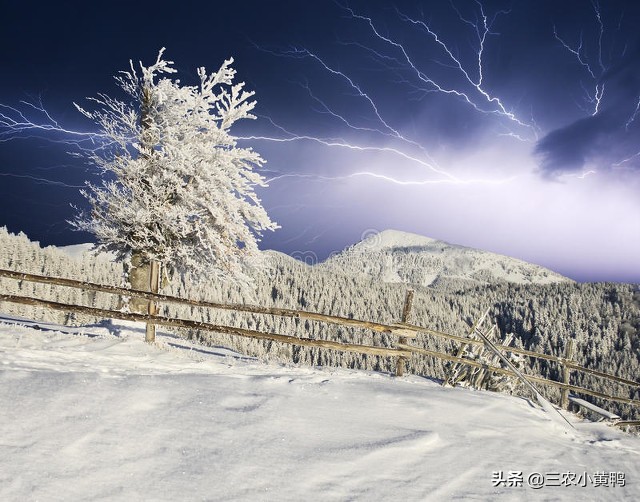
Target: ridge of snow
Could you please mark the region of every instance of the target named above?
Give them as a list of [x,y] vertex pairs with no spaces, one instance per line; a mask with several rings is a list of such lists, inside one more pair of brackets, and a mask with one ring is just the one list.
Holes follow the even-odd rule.
[[[88,255],[93,256],[96,252],[94,249],[95,244],[91,243],[83,243],[79,244],[62,246],[57,246],[57,249],[64,253],[66,255],[76,260],[81,260]],[[116,261],[116,255],[114,252],[106,251],[101,251],[96,254],[101,258],[110,261]]]
[[79,244],[60,246],[55,246],[66,255],[72,258],[76,259],[80,259],[86,253],[90,253],[93,248],[93,243],[83,243]]
[[352,247],[353,251],[361,251],[381,250],[396,248],[408,248],[417,247],[432,248],[439,245],[451,245],[442,241],[412,233],[390,229],[369,235],[364,239]]

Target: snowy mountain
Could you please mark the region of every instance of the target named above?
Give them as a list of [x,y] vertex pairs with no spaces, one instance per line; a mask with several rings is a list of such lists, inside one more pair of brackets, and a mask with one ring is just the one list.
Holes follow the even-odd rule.
[[513,258],[472,248],[456,245],[415,234],[392,230],[386,230],[367,237],[357,244],[326,260],[320,267],[356,274],[363,274],[386,283],[404,283],[425,286],[440,286],[456,283],[492,284],[497,283],[536,284],[547,284],[572,281],[567,278],[542,267]]
[[[386,230],[369,236],[360,242],[332,256],[322,263],[313,267],[319,274],[340,274],[365,276],[370,280],[391,284],[409,284],[434,287],[461,286],[502,283],[527,284],[552,284],[573,281],[548,269],[510,257],[472,248],[457,245],[415,234],[393,230]],[[286,254],[272,250],[263,251],[270,266],[286,263],[288,267],[310,270],[304,263]],[[79,244],[57,248],[66,255],[77,260],[91,257],[92,244]],[[114,260],[113,254],[101,253],[105,260]]]

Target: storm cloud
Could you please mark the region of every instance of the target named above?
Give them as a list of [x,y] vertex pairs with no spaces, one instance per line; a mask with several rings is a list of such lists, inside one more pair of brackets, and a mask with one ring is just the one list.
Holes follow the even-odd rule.
[[636,42],[632,51],[627,51],[621,60],[606,70],[596,84],[601,93],[601,101],[596,106],[593,114],[551,131],[536,144],[534,151],[540,159],[541,172],[547,176],[554,176],[587,168],[608,169],[622,166],[626,169],[640,170],[640,158],[637,154],[640,146],[640,45]]

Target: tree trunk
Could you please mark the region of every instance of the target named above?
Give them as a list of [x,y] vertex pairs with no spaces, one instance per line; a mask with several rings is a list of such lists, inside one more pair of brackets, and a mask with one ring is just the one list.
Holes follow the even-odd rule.
[[[141,253],[137,252],[133,252],[130,261],[130,267],[128,273],[128,278],[131,288],[143,291],[150,291],[151,278],[150,277],[150,263],[145,261]],[[129,298],[129,309],[131,312],[143,314],[147,313],[149,308],[149,301],[141,298]]]
[[[153,152],[153,139],[151,136],[151,126],[152,118],[150,112],[152,106],[153,100],[151,91],[149,87],[143,85],[142,92],[142,97],[140,114],[141,126],[141,148],[140,153],[147,161],[147,167],[150,174],[153,170],[152,158]],[[159,261],[151,260],[145,264],[146,272],[146,282],[144,290],[153,293],[158,293],[160,276],[159,269]],[[155,343],[156,328],[154,324],[148,323],[146,325],[145,341],[148,343]],[[145,311],[150,315],[156,315],[158,311],[158,307],[157,302],[151,300],[146,302],[145,307]]]

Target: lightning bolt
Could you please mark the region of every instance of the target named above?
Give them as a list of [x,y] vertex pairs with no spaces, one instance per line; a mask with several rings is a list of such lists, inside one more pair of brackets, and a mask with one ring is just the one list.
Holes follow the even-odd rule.
[[606,72],[606,68],[603,61],[603,39],[605,30],[604,25],[602,18],[599,4],[596,0],[592,0],[592,5],[594,9],[597,21],[599,27],[598,36],[598,61],[602,72]]
[[597,31],[597,48],[595,57],[598,69],[589,60],[589,56],[584,44],[584,32],[580,32],[578,43],[573,46],[560,36],[555,25],[553,27],[553,33],[556,40],[561,44],[564,49],[570,53],[587,72],[593,85],[593,90],[589,90],[585,87],[583,82],[579,82],[585,94],[585,101],[592,106],[589,113],[593,116],[597,115],[601,109],[601,105],[605,95],[605,84],[600,80],[608,69],[603,58],[603,39],[605,35],[605,26],[602,17],[600,7],[597,1],[592,0],[591,4],[593,8],[596,21],[598,26]]
[[630,126],[631,126],[640,112],[640,95],[639,97],[634,110],[632,114],[625,124],[625,128],[628,132]]
[[[104,135],[94,132],[84,132],[68,128],[60,124],[45,107],[40,97],[29,101],[23,100],[19,102],[23,107],[22,109],[6,105],[0,103],[0,143],[5,143],[10,141],[35,139],[66,146],[69,154],[77,156],[81,153],[94,153],[107,148],[110,143]],[[20,174],[8,172],[1,172],[0,176],[30,180],[37,184],[43,184],[58,187],[76,189],[86,188],[85,185],[70,184],[62,181],[29,174]],[[33,169],[38,170],[54,171],[62,167],[72,167],[68,165],[54,165],[46,167],[38,167]]]
[[[428,77],[415,66],[404,47],[400,44],[380,35],[374,26],[370,17],[353,15],[358,18],[366,20],[376,35],[386,42],[400,49],[409,65],[423,82],[434,87],[436,91],[455,95],[461,98],[478,112],[496,114],[521,127],[530,130],[537,140],[537,132],[533,124],[522,121],[511,111],[507,109],[498,96],[491,95],[483,86],[484,75],[483,64],[486,43],[488,35],[497,35],[491,31],[493,23],[499,14],[508,14],[510,11],[500,11],[495,14],[491,21],[485,13],[484,8],[480,2],[476,2],[479,8],[481,21],[476,23],[464,17],[454,4],[451,4],[464,24],[471,26],[477,37],[478,43],[476,54],[477,68],[475,68],[477,76],[473,77],[453,51],[443,40],[425,21],[411,18],[396,9],[397,13],[404,22],[417,26],[427,33],[432,40],[437,44],[446,55],[453,67],[457,69],[465,82],[475,89],[481,98],[481,102],[476,101],[470,94],[454,89],[449,89],[439,84],[432,78]],[[521,135],[515,133],[510,135],[519,139],[523,139]],[[494,108],[486,109],[484,105],[494,105]]]
[[[508,11],[498,11],[490,21],[480,2],[476,2],[480,11],[482,22],[475,23],[465,18],[456,7],[452,4],[462,23],[466,24],[471,26],[478,39],[478,47],[476,53],[477,66],[476,71],[477,77],[473,78],[468,70],[450,47],[443,40],[425,21],[412,18],[396,9],[398,17],[406,23],[416,26],[428,34],[429,38],[439,47],[451,64],[439,63],[443,65],[456,68],[461,76],[463,83],[469,84],[479,95],[480,101],[469,93],[458,88],[450,87],[438,82],[436,78],[428,74],[416,64],[405,46],[396,40],[382,34],[375,24],[372,18],[358,13],[346,6],[340,5],[352,18],[362,21],[368,25],[372,33],[377,39],[398,52],[407,68],[420,82],[419,88],[424,92],[437,92],[455,96],[461,99],[478,112],[488,114],[495,114],[523,128],[527,129],[537,137],[535,127],[531,124],[519,119],[514,113],[508,110],[499,98],[490,94],[483,86],[484,73],[483,68],[483,59],[487,37],[494,34],[491,30],[492,25],[498,15],[508,13]],[[372,52],[379,55],[377,51],[368,49]],[[515,133],[512,137],[522,137]]]
[[[105,136],[95,132],[84,132],[64,127],[48,112],[42,102],[42,98],[32,101],[23,100],[19,102],[25,107],[26,111],[0,103],[0,143],[18,139],[28,139],[35,138],[54,143],[66,144],[74,149],[94,152],[105,147],[108,143]],[[26,113],[31,111],[33,115]]]
[[[600,106],[604,95],[605,89],[604,84],[599,82],[601,76],[601,72],[596,72],[589,62],[585,53],[583,38],[583,33],[581,32],[577,46],[573,47],[560,36],[554,24],[553,30],[555,39],[571,54],[575,57],[578,62],[588,73],[591,78],[594,82],[594,87],[593,91],[589,91],[581,81],[580,84],[585,94],[585,101],[590,104],[593,108],[587,112],[594,116],[600,111]],[[606,71],[602,63],[601,44],[602,33],[600,33],[599,42],[600,46],[598,58],[602,67],[602,72]],[[581,107],[586,112],[589,109]],[[599,13],[597,18],[601,20]]]
[[[600,5],[597,0],[591,0],[596,26],[594,36],[595,40],[593,44],[596,48],[588,52],[584,42],[584,32],[580,32],[578,42],[572,45],[558,33],[557,27],[553,25],[553,33],[555,38],[566,51],[584,68],[591,86],[590,90],[581,80],[580,85],[584,93],[584,102],[587,106],[577,104],[582,110],[592,116],[596,116],[601,112],[603,103],[606,97],[606,85],[603,79],[608,71],[614,66],[615,58],[613,47],[607,51],[610,61],[605,61],[604,54],[605,37],[607,32]],[[630,127],[632,126],[640,112],[640,95],[634,107],[625,124],[625,131],[629,132]],[[627,157],[618,162],[612,164],[613,167],[621,167],[640,156],[640,150],[638,152]],[[626,43],[616,58],[623,58],[627,50]],[[622,14],[618,21],[617,30],[621,31]],[[584,176],[591,174],[589,170]]]
[[[316,111],[321,114],[324,113],[330,115],[340,121],[350,129],[357,131],[373,132],[392,138],[401,138],[401,135],[395,131],[392,133],[377,128],[373,128],[354,125],[352,122],[343,115],[335,111],[320,98],[314,94],[307,81],[299,83],[299,85],[306,90],[311,99],[319,105],[321,109]],[[417,142],[415,146],[419,146]]]
[[[414,19],[396,9],[398,19],[419,29],[428,36],[426,42],[435,45],[447,59],[449,63],[440,63],[456,69],[459,75],[459,86],[447,86],[419,67],[412,57],[409,49],[390,35],[383,34],[377,27],[372,18],[361,14],[349,7],[335,2],[355,22],[365,23],[374,39],[385,48],[384,52],[360,41],[338,42],[361,49],[388,73],[397,77],[397,82],[411,85],[417,93],[440,93],[460,99],[477,112],[496,116],[504,121],[505,132],[497,135],[513,138],[519,141],[532,141],[538,139],[538,128],[534,120],[526,121],[520,118],[485,87],[484,60],[488,37],[496,34],[491,29],[497,17],[510,11],[498,11],[492,17],[487,15],[482,4],[476,1],[479,14],[477,21],[468,20],[454,5],[453,7],[462,23],[471,27],[477,40],[474,68],[467,68],[443,38],[423,20]],[[380,152],[400,157],[426,169],[432,177],[408,181],[389,174],[365,171],[334,177],[290,173],[270,178],[270,181],[298,177],[305,179],[326,180],[343,179],[356,176],[370,176],[396,184],[419,185],[438,183],[503,183],[512,178],[496,180],[476,179],[462,179],[439,166],[425,146],[401,133],[384,115],[374,96],[369,92],[347,72],[330,64],[318,54],[305,47],[292,47],[282,50],[271,50],[253,43],[257,49],[275,56],[294,59],[307,59],[313,61],[320,69],[353,92],[354,98],[366,104],[378,127],[367,127],[360,125],[348,115],[327,104],[311,87],[307,80],[300,84],[304,88],[314,104],[315,111],[333,118],[350,133],[349,137],[358,138],[360,132],[374,133],[394,141],[384,146],[371,146],[370,142],[342,138],[328,138],[310,134],[300,134],[287,130],[268,119],[279,134],[246,135],[241,139],[257,141],[269,141],[278,143],[299,142],[314,142],[329,148],[339,148],[367,152]],[[413,79],[404,78],[403,74],[413,75]]]
[[299,178],[320,181],[342,181],[354,178],[363,177],[368,177],[377,179],[401,186],[418,186],[442,184],[482,184],[493,185],[504,184],[515,180],[518,176],[512,176],[499,179],[484,179],[480,178],[458,179],[434,179],[412,180],[402,180],[389,175],[368,171],[359,171],[354,173],[338,176],[327,176],[312,174],[282,173],[267,179],[267,183],[287,178]]
[[273,54],[295,58],[309,58],[314,60],[320,64],[327,72],[347,82],[351,89],[355,91],[357,97],[360,97],[368,103],[378,121],[382,124],[385,129],[397,138],[401,139],[402,135],[394,128],[385,121],[382,117],[375,102],[353,79],[343,72],[328,65],[322,58],[305,48],[294,48],[278,53],[270,51]]
[[[314,104],[314,112],[332,117],[348,133],[331,138],[310,134],[296,134],[266,118],[275,134],[248,134],[238,139],[279,143],[310,142],[329,148],[390,155],[423,169],[427,175],[416,179],[404,179],[394,174],[374,172],[370,170],[353,172],[334,177],[328,176],[287,173],[269,177],[271,182],[294,177],[324,181],[339,180],[357,177],[368,177],[399,185],[422,185],[444,183],[503,183],[512,178],[499,179],[463,178],[453,174],[438,164],[424,145],[405,134],[385,116],[374,95],[346,71],[342,70],[307,48],[295,47],[279,51],[270,51],[254,44],[258,49],[286,58],[311,60],[323,72],[353,93],[353,98],[365,104],[370,114],[367,124],[332,106],[313,90],[306,80],[300,84]],[[480,2],[476,0],[476,20],[467,19],[454,4],[451,4],[461,23],[472,30],[476,42],[474,64],[467,68],[451,46],[425,20],[413,19],[396,8],[395,14],[400,21],[416,28],[426,35],[426,42],[438,48],[447,60],[445,64],[457,70],[460,85],[447,86],[416,63],[407,47],[391,36],[384,35],[370,17],[361,14],[345,5],[337,4],[354,22],[365,23],[374,40],[381,44],[383,49],[377,50],[369,44],[358,41],[344,43],[356,46],[380,64],[388,74],[397,76],[397,83],[412,85],[415,93],[439,93],[460,99],[477,112],[496,116],[505,121],[504,132],[498,135],[521,141],[530,141],[538,136],[535,122],[522,120],[485,87],[484,58],[489,37],[498,35],[491,30],[497,17],[510,11],[498,11],[490,17]],[[94,152],[107,147],[105,138],[94,132],[82,132],[61,126],[45,108],[41,100],[21,103],[31,114],[13,107],[2,106],[0,110],[0,141],[34,137],[65,144],[75,149]],[[383,145],[364,136],[377,135],[385,140]]]
[[[298,59],[303,58],[309,58],[317,62],[327,72],[345,82],[354,93],[356,97],[365,101],[369,106],[375,118],[381,127],[377,128],[370,128],[355,125],[342,114],[338,113],[312,92],[308,83],[300,84],[306,89],[312,100],[320,105],[322,109],[321,113],[327,113],[335,118],[352,131],[362,131],[375,132],[392,139],[397,140],[405,145],[419,149],[427,161],[419,161],[426,167],[446,176],[451,176],[443,171],[437,164],[423,145],[405,136],[389,124],[382,116],[378,106],[373,98],[359,85],[345,73],[332,67],[316,54],[304,48],[294,48],[280,52],[271,51],[254,44],[258,49],[277,56],[289,57]],[[284,130],[289,136],[286,141],[298,140],[317,141],[329,146],[337,146],[336,141],[332,141],[328,144],[329,140],[321,138],[295,134]],[[345,140],[337,140],[345,147],[351,147],[365,150],[370,148],[348,145]],[[416,158],[396,149],[388,149],[413,160]],[[281,139],[262,137],[262,140],[282,141]],[[280,126],[275,127],[282,130]],[[256,136],[251,139],[258,139]]]
[[613,164],[613,167],[618,168],[626,168],[625,164],[629,163],[640,157],[640,152],[638,152],[620,161]]
[[0,176],[18,178],[29,179],[39,184],[45,184],[54,186],[58,186],[68,188],[86,188],[85,185],[73,185],[65,183],[60,181],[52,180],[45,178],[24,174],[8,173],[1,173],[0,171]]
[[[460,182],[459,178],[441,169],[428,160],[411,154],[397,148],[384,146],[372,146],[355,144],[339,138],[325,138],[308,135],[298,135],[277,124],[270,117],[261,117],[287,136],[283,137],[260,135],[255,135],[239,136],[238,139],[256,141],[266,141],[280,143],[286,143],[302,141],[313,142],[331,148],[347,149],[356,151],[386,153],[398,156],[404,159],[415,163],[438,175],[451,182]],[[295,176],[307,177],[307,175],[290,175]],[[324,179],[320,175],[317,179]]]
[[562,174],[561,179],[570,178],[578,179],[582,180],[590,176],[597,174],[597,170],[586,170],[579,173],[566,173]]

